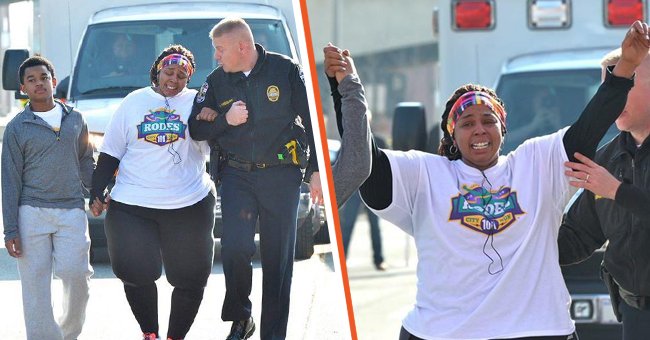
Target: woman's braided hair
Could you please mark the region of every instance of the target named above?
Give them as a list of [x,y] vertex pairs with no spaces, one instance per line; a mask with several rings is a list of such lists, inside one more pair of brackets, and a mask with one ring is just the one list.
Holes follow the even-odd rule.
[[[164,49],[152,65],[150,69],[150,80],[154,86],[158,86],[158,75],[157,66],[160,61],[167,56],[171,54],[180,54],[186,57],[189,61],[192,66],[192,68],[196,69],[196,66],[193,54],[190,50],[181,45],[171,45]],[[188,81],[189,84],[189,78]]]
[[478,91],[487,93],[500,103],[505,108],[503,101],[501,100],[491,88],[476,84],[466,84],[456,89],[456,90],[447,101],[445,106],[445,110],[442,115],[440,125],[443,133],[438,150],[438,154],[446,157],[450,160],[455,160],[460,159],[462,155],[455,145],[453,150],[454,141],[447,128],[447,122],[451,110],[456,101],[465,93],[473,91]]

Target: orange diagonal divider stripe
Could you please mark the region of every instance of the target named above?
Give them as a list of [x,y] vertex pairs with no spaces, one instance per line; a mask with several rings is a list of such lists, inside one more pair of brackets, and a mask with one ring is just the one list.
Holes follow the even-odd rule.
[[317,77],[317,72],[312,41],[307,9],[306,0],[300,0],[300,4],[306,43],[308,54],[310,68],[312,76],[311,78],[314,91],[316,106],[318,114],[318,124],[320,131],[320,136],[326,168],[327,180],[330,196],[330,201],[325,203],[330,205],[334,221],[338,250],[341,273],[345,295],[351,335],[354,340],[358,339],[356,329],[347,270],[344,253],[340,223],[336,200],[334,183],[330,164],[329,153],[326,148],[327,144],[327,140],[323,115],[323,111]]

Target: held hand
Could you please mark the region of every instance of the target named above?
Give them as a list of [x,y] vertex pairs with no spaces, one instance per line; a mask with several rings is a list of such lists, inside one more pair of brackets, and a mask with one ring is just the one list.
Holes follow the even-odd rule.
[[19,238],[15,238],[13,239],[5,242],[5,246],[10,256],[17,258],[22,256],[22,250],[21,243]]
[[200,112],[196,117],[197,120],[203,120],[209,122],[211,122],[215,120],[217,116],[217,111],[214,110],[208,107],[203,107]]
[[648,54],[650,47],[650,41],[648,24],[640,21],[635,21],[627,32],[621,45],[622,52],[620,60],[617,63],[614,69],[614,74],[621,77],[631,78],[634,73],[635,68],[641,64],[641,63]]
[[105,210],[107,210],[111,199],[110,195],[106,195],[105,201],[103,203],[99,198],[95,198],[90,207],[93,216],[98,217]]
[[347,49],[342,52],[342,56],[344,59],[344,61],[348,66],[335,74],[336,78],[339,83],[347,76],[353,74],[357,74],[357,72],[352,58],[350,53]]
[[587,157],[577,152],[573,155],[582,163],[569,162],[565,162],[565,165],[572,170],[566,170],[564,174],[576,180],[571,180],[570,185],[588,190],[595,194],[595,195],[610,199],[615,199],[616,193],[621,183],[603,167],[594,162]]
[[95,200],[91,203],[90,207],[91,213],[92,211],[93,216],[98,217],[103,211],[103,203],[98,199],[100,198],[95,198]]
[[309,185],[311,198],[313,203],[316,204],[323,205],[324,203],[322,188],[319,172],[313,172],[311,176]]
[[[342,54],[344,52],[338,48],[329,43],[323,50],[325,59],[324,60],[324,66],[327,77],[335,77],[338,72],[345,71],[346,67],[348,66]],[[337,76],[337,81],[341,82],[340,81]]]
[[232,104],[230,108],[226,114],[226,120],[229,125],[233,126],[237,126],[246,123],[248,118],[248,112],[246,108],[246,104],[242,101],[237,101]]

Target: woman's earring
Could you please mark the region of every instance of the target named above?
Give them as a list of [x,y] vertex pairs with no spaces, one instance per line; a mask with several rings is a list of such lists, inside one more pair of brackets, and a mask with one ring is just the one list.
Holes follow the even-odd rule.
[[454,144],[452,144],[449,148],[450,153],[452,154],[456,154],[458,151],[458,149],[456,145]]

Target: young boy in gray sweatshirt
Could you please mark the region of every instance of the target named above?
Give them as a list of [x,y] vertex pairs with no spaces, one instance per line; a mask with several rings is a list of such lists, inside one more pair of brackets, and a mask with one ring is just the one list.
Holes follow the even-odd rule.
[[[36,56],[28,59],[19,67],[20,88],[30,99],[29,104],[7,126],[3,138],[1,162],[2,192],[2,207],[6,248],[10,256],[16,258],[21,279],[23,305],[27,339],[69,340],[76,339],[82,330],[89,293],[89,279],[93,272],[89,262],[90,241],[88,231],[88,223],[84,208],[84,190],[89,189],[94,165],[92,146],[89,141],[86,123],[80,113],[53,99],[53,90],[56,85],[53,66],[46,58]],[[57,324],[53,316],[51,296],[51,280],[53,269],[55,276],[61,279],[63,286],[63,313]]]

